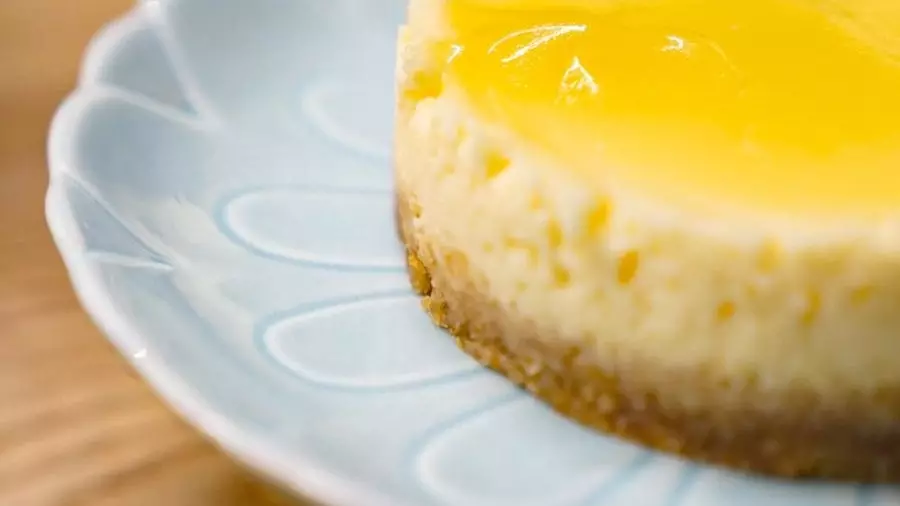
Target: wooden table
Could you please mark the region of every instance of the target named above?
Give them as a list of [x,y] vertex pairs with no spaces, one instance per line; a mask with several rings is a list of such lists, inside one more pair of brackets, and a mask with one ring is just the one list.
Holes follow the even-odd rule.
[[246,475],[165,408],[100,335],[76,303],[61,262],[52,245],[43,216],[43,196],[46,186],[45,135],[54,109],[74,83],[81,52],[94,31],[130,6],[131,0],[1,0],[0,5],[0,504],[12,506],[259,506],[287,502]]

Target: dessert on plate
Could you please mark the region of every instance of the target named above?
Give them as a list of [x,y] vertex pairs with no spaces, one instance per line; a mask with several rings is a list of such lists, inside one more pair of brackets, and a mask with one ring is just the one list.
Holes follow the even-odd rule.
[[773,475],[875,482],[900,482],[900,8],[875,0],[759,0],[743,2],[712,0],[412,0],[399,48],[396,183],[398,215],[413,283],[433,319],[452,333],[464,350],[580,423],[665,451],[716,464]]

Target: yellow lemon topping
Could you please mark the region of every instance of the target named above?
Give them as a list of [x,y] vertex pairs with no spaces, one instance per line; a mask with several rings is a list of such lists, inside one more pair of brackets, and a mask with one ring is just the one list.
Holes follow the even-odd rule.
[[900,8],[887,0],[448,0],[446,7],[453,35],[447,42],[446,78],[466,91],[471,102],[486,119],[502,124],[594,181],[623,181],[662,196],[677,198],[714,198],[722,202],[788,213],[878,215],[900,211]]

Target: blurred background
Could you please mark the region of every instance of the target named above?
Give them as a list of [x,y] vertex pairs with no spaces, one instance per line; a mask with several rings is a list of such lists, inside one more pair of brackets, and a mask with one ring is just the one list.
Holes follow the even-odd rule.
[[288,500],[243,472],[169,412],[150,392],[99,334],[76,303],[58,255],[52,245],[43,217],[43,196],[46,186],[45,134],[56,106],[75,85],[81,54],[93,34],[107,22],[129,9],[133,0],[1,0],[0,5],[0,239],[0,506],[260,506],[289,504]]

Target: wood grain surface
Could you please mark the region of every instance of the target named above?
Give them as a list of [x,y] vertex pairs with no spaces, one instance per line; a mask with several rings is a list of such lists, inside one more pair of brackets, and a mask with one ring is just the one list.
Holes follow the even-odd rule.
[[50,239],[43,216],[43,199],[46,186],[45,136],[51,115],[62,98],[73,86],[82,51],[92,34],[101,26],[130,7],[130,0],[1,0],[0,5],[0,506],[262,506],[289,503],[285,498],[245,474],[163,406],[101,336],[76,303],[65,272]]

